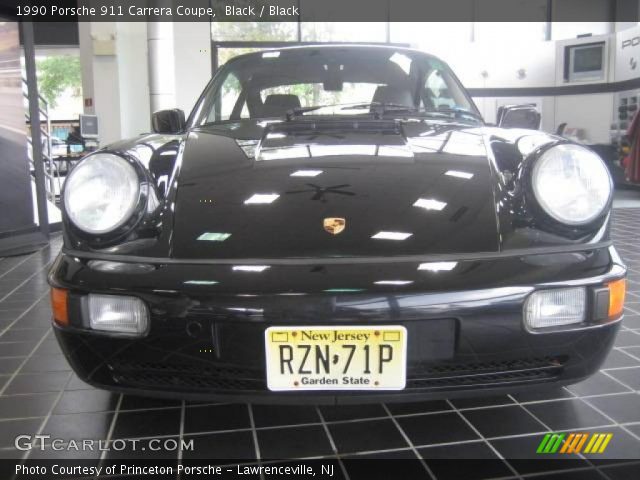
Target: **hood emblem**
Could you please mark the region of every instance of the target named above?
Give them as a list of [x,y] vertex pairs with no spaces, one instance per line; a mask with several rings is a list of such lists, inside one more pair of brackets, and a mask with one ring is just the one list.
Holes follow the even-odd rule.
[[331,217],[327,217],[329,218],[324,218],[323,224],[324,230],[333,235],[337,235],[344,231],[346,224],[346,220],[343,218]]

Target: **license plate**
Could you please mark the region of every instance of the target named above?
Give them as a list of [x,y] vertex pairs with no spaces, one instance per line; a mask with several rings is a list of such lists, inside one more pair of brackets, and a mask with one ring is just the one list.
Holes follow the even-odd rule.
[[406,386],[406,329],[401,326],[387,326],[371,327],[353,326],[281,327],[268,327],[265,332],[265,345],[268,388],[273,391],[330,390],[401,390]]

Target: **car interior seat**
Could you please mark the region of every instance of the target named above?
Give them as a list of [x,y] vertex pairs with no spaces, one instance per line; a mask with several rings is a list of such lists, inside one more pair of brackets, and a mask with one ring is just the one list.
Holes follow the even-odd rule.
[[405,88],[393,86],[384,85],[377,87],[373,96],[372,103],[383,104],[388,104],[405,105],[413,109],[414,105],[413,96],[409,90]]
[[283,116],[290,110],[301,107],[300,99],[297,95],[291,94],[269,94],[266,98],[262,107],[262,116],[267,117],[278,117]]

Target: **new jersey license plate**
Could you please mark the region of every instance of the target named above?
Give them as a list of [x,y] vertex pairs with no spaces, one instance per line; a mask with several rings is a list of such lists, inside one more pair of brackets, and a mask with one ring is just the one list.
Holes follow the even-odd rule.
[[384,326],[370,327],[354,326],[282,327],[278,326],[265,329],[265,345],[268,389],[274,391],[317,390],[399,390],[405,388],[406,378],[406,329],[401,326]]

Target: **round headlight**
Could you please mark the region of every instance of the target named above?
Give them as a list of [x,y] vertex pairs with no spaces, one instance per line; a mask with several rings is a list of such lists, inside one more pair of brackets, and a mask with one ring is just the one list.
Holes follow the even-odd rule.
[[534,166],[532,176],[532,184],[536,199],[545,211],[554,219],[567,225],[581,225],[589,223],[602,214],[608,203],[612,193],[612,182],[607,168],[598,155],[578,145],[565,144],[552,147],[542,154]]
[[66,213],[73,224],[84,232],[97,235],[111,232],[124,224],[130,218],[138,204],[140,192],[140,182],[133,166],[124,159],[116,155],[107,153],[99,153],[86,158],[74,168],[66,180],[64,188],[64,202]]

